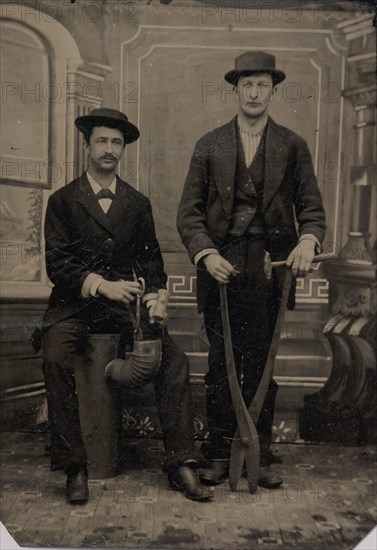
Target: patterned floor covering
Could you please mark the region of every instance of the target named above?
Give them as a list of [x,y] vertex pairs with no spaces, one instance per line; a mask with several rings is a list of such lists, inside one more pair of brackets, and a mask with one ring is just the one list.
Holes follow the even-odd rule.
[[65,502],[64,491],[65,478],[63,474],[49,472],[49,458],[45,455],[46,434],[1,433],[1,520],[19,544],[31,547],[60,547],[119,548],[235,550],[248,549],[343,550],[352,548],[375,525],[377,516],[375,475],[376,451],[369,448],[281,443],[274,446],[284,462],[271,467],[285,480],[284,486],[274,491],[260,488],[254,496],[247,492],[246,481],[242,479],[237,492],[230,492],[228,483],[215,488],[213,503],[195,503],[184,498],[181,494],[168,489],[166,478],[161,469],[163,450],[159,442],[147,439],[132,447],[125,472],[113,479],[90,481],[90,501],[86,506],[72,507]]

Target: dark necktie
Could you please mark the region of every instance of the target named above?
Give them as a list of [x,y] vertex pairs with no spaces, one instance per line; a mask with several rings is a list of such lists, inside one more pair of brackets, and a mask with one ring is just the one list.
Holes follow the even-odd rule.
[[100,189],[102,190],[95,194],[98,200],[103,199],[111,199],[111,201],[114,197],[114,193],[109,189]]

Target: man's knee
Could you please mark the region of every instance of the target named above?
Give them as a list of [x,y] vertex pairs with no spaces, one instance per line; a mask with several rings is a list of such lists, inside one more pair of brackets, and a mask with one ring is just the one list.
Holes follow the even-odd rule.
[[77,327],[63,324],[58,324],[49,328],[45,333],[42,340],[43,360],[45,364],[57,364],[57,363],[73,361],[77,355],[85,355],[88,351],[88,336],[82,329]]

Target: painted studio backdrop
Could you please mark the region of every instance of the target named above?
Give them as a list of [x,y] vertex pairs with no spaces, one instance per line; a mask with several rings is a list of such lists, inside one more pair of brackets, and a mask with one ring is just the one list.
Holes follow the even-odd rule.
[[[234,58],[246,50],[267,51],[276,56],[276,65],[288,75],[273,98],[270,116],[278,123],[299,133],[309,145],[327,216],[327,232],[323,252],[336,251],[336,259],[314,269],[307,278],[297,280],[296,310],[287,312],[276,361],[275,377],[280,387],[276,411],[286,411],[274,427],[275,442],[322,441],[355,445],[376,443],[376,349],[374,340],[377,308],[376,287],[377,234],[376,197],[375,36],[368,7],[354,2],[319,8],[297,2],[289,8],[249,7],[235,9],[219,2],[145,0],[133,2],[107,0],[1,2],[1,148],[0,199],[1,353],[0,376],[1,429],[9,431],[33,431],[42,417],[45,391],[40,356],[33,354],[29,338],[44,311],[51,286],[44,269],[43,220],[49,196],[85,170],[83,139],[74,125],[75,118],[101,106],[122,110],[140,130],[140,139],[127,147],[118,175],[150,198],[166,269],[170,295],[170,333],[189,357],[197,439],[206,438],[203,378],[207,368],[207,346],[201,318],[196,309],[196,276],[176,229],[176,213],[195,142],[207,132],[231,119],[238,110],[233,88],[222,75],[233,68]],[[124,433],[138,438],[158,429],[155,406],[148,396],[143,401],[126,405],[123,412]]]
[[[177,541],[187,548],[222,546],[244,548],[271,548],[289,539],[292,547],[316,533],[321,548],[340,548],[340,543],[358,540],[372,524],[372,462],[377,437],[376,402],[377,244],[375,31],[372,10],[362,2],[274,2],[174,0],[25,0],[0,3],[1,78],[0,263],[1,290],[0,431],[7,449],[0,455],[5,472],[4,522],[19,542],[33,546],[123,546],[137,540],[142,547],[178,547]],[[204,379],[207,368],[208,345],[196,302],[196,273],[176,230],[177,209],[195,143],[205,133],[228,122],[238,111],[235,92],[223,77],[234,65],[234,58],[248,50],[270,52],[286,76],[273,97],[269,112],[276,122],[296,132],[307,141],[326,210],[327,229],[324,252],[335,252],[335,258],[297,281],[296,310],[286,312],[273,375],[279,385],[273,430],[274,446],[284,448],[281,472],[291,491],[297,476],[304,499],[288,499],[293,492],[275,491],[275,500],[250,502],[247,490],[235,496],[221,485],[208,513],[171,495],[160,471],[138,461],[135,470],[105,481],[91,480],[91,500],[85,510],[68,509],[58,477],[50,482],[45,447],[49,440],[42,358],[31,348],[30,337],[43,315],[52,286],[45,273],[43,227],[48,197],[86,170],[83,138],[74,125],[75,118],[102,106],[123,111],[140,130],[140,140],[127,146],[118,171],[121,177],[150,198],[169,283],[169,332],[189,358],[197,446],[207,439]],[[146,441],[156,461],[162,456],[161,432],[151,385],[122,401],[121,443],[136,447]],[[336,481],[336,501],[324,500],[332,495],[323,483]],[[309,494],[309,480],[314,480],[323,493]],[[51,490],[51,502],[39,496],[46,483]],[[95,395],[89,395],[91,405],[102,414]],[[277,517],[275,529],[270,514]],[[117,494],[110,489],[125,487]],[[260,497],[273,498],[266,491]]]

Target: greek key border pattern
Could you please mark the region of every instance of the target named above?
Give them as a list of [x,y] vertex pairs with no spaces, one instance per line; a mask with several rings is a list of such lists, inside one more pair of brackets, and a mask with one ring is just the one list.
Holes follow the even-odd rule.
[[[316,279],[310,278],[298,278],[296,290],[296,299],[297,303],[308,304],[328,304],[329,284],[328,279],[320,278]],[[196,275],[169,275],[168,280],[168,288],[170,296],[170,302],[175,304],[196,305]]]

